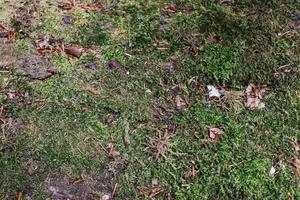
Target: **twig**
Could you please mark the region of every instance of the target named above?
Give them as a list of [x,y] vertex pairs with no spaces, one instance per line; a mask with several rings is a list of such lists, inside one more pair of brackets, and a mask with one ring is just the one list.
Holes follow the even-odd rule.
[[119,183],[116,183],[113,190],[111,197],[111,200],[112,200],[116,192],[116,191],[118,184]]
[[10,74],[11,72],[7,70],[0,70],[0,73],[3,74]]

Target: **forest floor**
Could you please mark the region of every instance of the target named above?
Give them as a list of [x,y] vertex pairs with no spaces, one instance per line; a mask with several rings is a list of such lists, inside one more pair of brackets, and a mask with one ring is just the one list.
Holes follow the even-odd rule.
[[54,1],[38,0],[10,1],[0,0],[0,84],[1,88],[0,105],[0,199],[81,199],[129,199],[286,199],[300,199],[300,140],[300,1],[284,0],[258,0],[140,1]]

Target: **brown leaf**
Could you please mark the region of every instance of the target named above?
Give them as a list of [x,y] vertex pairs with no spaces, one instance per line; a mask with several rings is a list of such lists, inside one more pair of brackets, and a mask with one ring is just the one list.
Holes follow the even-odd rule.
[[3,31],[4,32],[0,32],[0,38],[7,38],[9,42],[10,41],[14,41],[17,40],[17,36],[16,32],[12,30],[12,29],[5,26],[1,24],[0,23],[0,27]]
[[99,11],[103,10],[103,6],[101,4],[97,3],[83,3],[85,4],[81,4],[80,7],[87,11]]
[[87,91],[96,96],[100,95],[100,91],[93,87],[89,86],[86,88],[86,92]]
[[83,182],[84,181],[82,177],[79,177],[69,180],[69,185],[76,185]]
[[121,63],[115,59],[110,60],[107,64],[108,68],[112,70],[118,69],[121,65]]
[[80,58],[83,53],[84,48],[77,46],[69,45],[64,48],[64,49],[66,53],[77,58]]
[[221,135],[222,133],[223,135],[223,131],[220,129],[215,127],[209,126],[207,126],[207,127],[209,131],[209,137],[213,142],[218,141]]
[[212,34],[205,40],[207,44],[217,44],[221,42],[219,41],[221,41],[219,36],[214,33]]
[[266,91],[267,87],[266,85],[257,85],[251,84],[246,88],[245,92],[246,98],[245,106],[250,109],[252,109],[256,108],[261,109],[265,107],[265,105],[262,101],[262,99]]
[[139,192],[144,195],[144,196],[153,198],[154,197],[158,195],[163,192],[163,190],[162,185],[161,187],[158,183],[157,185],[149,187],[145,186],[139,189]]
[[175,5],[171,5],[166,7],[163,9],[164,12],[169,13],[175,13],[180,12],[180,9]]
[[109,143],[109,144],[106,149],[110,156],[112,157],[116,157],[121,155],[120,152],[119,152],[114,149],[115,145],[115,143]]
[[62,5],[59,5],[60,8],[65,10],[69,10],[74,8],[76,5],[76,4],[75,0],[64,0],[62,3]]
[[174,101],[177,109],[179,109],[186,108],[188,104],[187,103],[186,101],[182,99],[179,95],[176,95]]

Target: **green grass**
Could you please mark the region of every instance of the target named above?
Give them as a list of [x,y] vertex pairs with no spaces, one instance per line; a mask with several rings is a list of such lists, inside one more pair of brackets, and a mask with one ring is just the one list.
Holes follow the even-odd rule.
[[[299,179],[293,172],[292,160],[300,157],[291,140],[300,138],[300,130],[299,33],[295,30],[292,36],[279,36],[278,32],[286,32],[289,19],[295,14],[300,5],[295,1],[238,1],[232,6],[222,5],[216,1],[187,1],[183,4],[176,0],[178,6],[191,11],[168,14],[163,9],[173,1],[151,2],[130,1],[116,4],[113,9],[100,13],[86,12],[77,7],[69,11],[56,11],[57,5],[43,2],[39,5],[29,36],[16,42],[16,47],[22,52],[36,53],[33,43],[41,34],[49,33],[70,43],[79,44],[87,48],[97,49],[99,53],[85,55],[78,59],[70,59],[65,55],[49,56],[60,73],[44,81],[34,81],[19,74],[16,65],[2,70],[12,70],[10,75],[0,74],[0,79],[3,83],[5,78],[15,78],[7,87],[18,90],[17,98],[11,101],[0,98],[6,112],[0,118],[21,118],[24,124],[15,131],[2,125],[0,149],[0,193],[7,195],[6,199],[15,199],[19,191],[36,199],[51,198],[44,190],[49,180],[72,179],[79,176],[84,177],[85,182],[108,170],[114,183],[118,183],[114,199],[151,199],[140,192],[141,188],[150,184],[153,179],[158,179],[163,191],[154,199],[167,199],[168,195],[175,199],[277,199],[300,198]],[[195,88],[196,84],[221,86],[229,90],[243,90],[251,83],[270,85],[270,90],[264,99],[266,109],[249,111],[242,106],[237,110],[231,105],[226,108],[219,102],[213,102]],[[162,136],[171,122],[176,128],[163,155],[155,159],[155,152],[149,146],[151,139],[164,140]],[[220,127],[224,132],[219,141],[210,144],[206,143],[209,125]],[[175,108],[174,98],[177,94],[190,103],[186,109],[169,112]],[[64,14],[73,15],[76,20],[72,27],[63,26],[61,19]],[[113,143],[121,155],[113,158],[102,149]],[[117,70],[110,70],[106,64],[110,59],[116,59],[122,64]],[[28,163],[32,159],[38,166],[33,176],[28,173]],[[98,70],[85,69],[84,64],[89,61],[98,62]],[[200,171],[195,177],[183,178],[193,166]],[[89,85],[101,91],[96,97],[85,90]],[[179,67],[175,70],[166,69],[165,63],[172,60]],[[210,35],[218,35],[219,41],[215,44],[207,44]],[[43,107],[31,103],[38,99],[47,99]],[[283,73],[277,68],[289,64],[290,72]],[[158,109],[166,118],[160,120],[154,117]],[[185,88],[174,91],[173,86],[180,83],[184,84]],[[277,170],[274,176],[269,175],[270,166],[275,166]],[[116,118],[110,126],[107,122],[111,114]],[[131,144],[125,145],[124,140],[129,135]],[[109,185],[112,192],[114,184]],[[1,3],[0,9],[6,5]]]

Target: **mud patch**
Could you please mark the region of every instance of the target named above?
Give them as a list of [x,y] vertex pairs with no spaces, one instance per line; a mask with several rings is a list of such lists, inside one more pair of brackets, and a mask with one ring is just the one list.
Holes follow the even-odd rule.
[[52,62],[51,62],[48,60],[47,59],[36,56],[29,56],[26,60],[24,64],[22,66],[22,70],[23,74],[28,76],[33,79],[42,80],[44,80],[58,73],[58,70],[54,68]]
[[0,40],[0,47],[1,45],[0,52],[0,67],[11,67],[20,65],[22,62],[22,58],[21,54],[16,51],[16,47],[13,44],[5,43],[4,40]]
[[75,181],[79,183],[74,184],[74,181],[70,181],[69,177],[62,180],[57,180],[53,177],[45,186],[44,191],[50,196],[54,199],[59,200],[64,200],[68,199],[73,200],[89,200],[100,199],[104,197],[111,197],[113,189],[113,185],[115,181],[112,174],[107,171],[104,171],[97,175],[91,175],[82,178],[82,181]]

